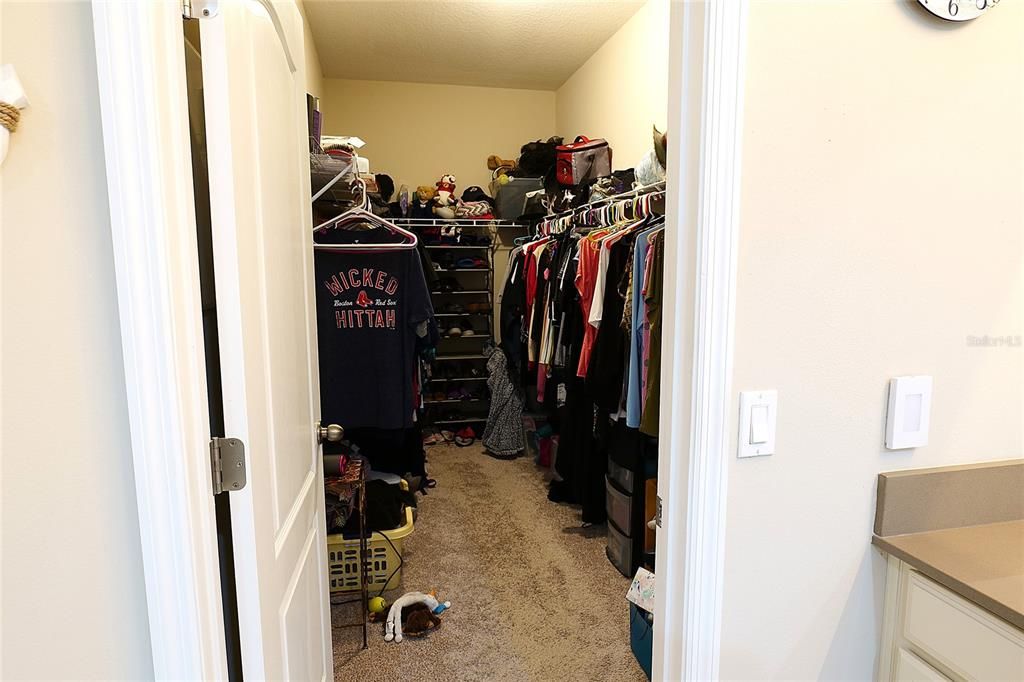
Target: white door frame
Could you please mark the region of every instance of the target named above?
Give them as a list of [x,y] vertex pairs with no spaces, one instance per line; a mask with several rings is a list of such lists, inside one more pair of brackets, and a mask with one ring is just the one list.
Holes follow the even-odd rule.
[[672,1],[670,14],[669,139],[669,187],[666,237],[658,492],[662,502],[662,528],[658,529],[656,564],[657,583],[653,675],[657,680],[714,680],[719,674],[727,476],[733,344],[734,295],[738,236],[747,0],[717,0],[707,3]]
[[210,433],[185,75],[181,3],[170,0],[125,3],[114,0],[95,0],[92,5],[112,235],[135,480],[154,672],[157,679],[227,680],[227,669],[216,526],[209,457]]
[[[117,288],[154,672],[158,679],[227,679],[216,533],[208,456],[209,431],[180,4],[172,0],[132,3],[92,0]],[[654,638],[654,678],[661,680],[709,680],[718,677],[731,376],[747,1],[687,2],[671,0],[668,230],[666,240],[659,488],[663,526],[658,532],[657,574],[660,582]]]

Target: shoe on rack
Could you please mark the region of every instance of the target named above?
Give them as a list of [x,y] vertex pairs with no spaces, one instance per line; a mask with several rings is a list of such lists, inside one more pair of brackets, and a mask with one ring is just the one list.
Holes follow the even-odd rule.
[[467,426],[458,431],[455,436],[455,442],[457,446],[462,447],[471,446],[477,436],[471,427]]
[[453,303],[446,306],[444,312],[454,314],[463,314],[466,312],[466,308],[461,304],[457,303]]
[[455,324],[446,331],[445,336],[448,338],[458,338],[464,335],[463,329],[459,323]]
[[465,257],[458,260],[455,264],[457,269],[479,269],[485,267],[485,262],[483,259],[471,257]]
[[463,286],[454,278],[450,277],[440,278],[439,285],[439,291],[446,293],[463,290]]
[[471,324],[469,318],[461,318],[457,324],[460,330],[460,336],[466,337],[470,337],[475,335],[476,333]]

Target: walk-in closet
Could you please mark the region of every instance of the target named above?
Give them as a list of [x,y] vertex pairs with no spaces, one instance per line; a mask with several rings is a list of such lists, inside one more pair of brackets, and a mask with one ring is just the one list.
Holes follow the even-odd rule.
[[[309,296],[313,298],[323,479],[322,509],[334,674],[337,680],[642,680],[650,677],[653,638],[663,286],[665,264],[669,7],[664,0],[597,2],[549,1],[385,2],[306,0],[300,4],[304,33],[305,97],[310,231],[300,248],[312,253]],[[198,73],[205,34],[187,29],[189,57]],[[226,603],[228,637],[248,619],[243,608]],[[198,81],[193,87],[194,134],[202,122]],[[199,135],[193,141],[194,161],[202,168],[206,153]],[[237,583],[246,581],[236,547]],[[272,401],[297,399],[274,391]]]
[[667,2],[375,3],[305,1],[304,10],[323,78],[312,79],[307,98],[322,419],[344,429],[324,445],[329,576],[336,679],[642,679],[650,673],[651,595],[626,598],[638,569],[654,570],[666,154]]

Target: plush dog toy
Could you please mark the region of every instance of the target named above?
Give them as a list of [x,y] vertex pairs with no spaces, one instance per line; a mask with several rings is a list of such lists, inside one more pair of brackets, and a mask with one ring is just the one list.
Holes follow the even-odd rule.
[[494,171],[498,171],[499,175],[509,171],[513,171],[517,169],[517,160],[510,160],[504,159],[497,155],[492,155],[488,157],[487,164],[489,170]]
[[450,174],[444,174],[436,184],[437,192],[435,198],[435,202],[437,206],[446,207],[455,204],[455,185],[456,179],[454,175]]
[[[403,608],[408,609],[415,605],[424,605],[427,611],[435,617],[451,607],[451,602],[439,602],[434,594],[426,594],[419,592],[409,592],[397,599],[390,607],[385,624],[385,641],[401,642],[403,638],[402,627],[402,614]],[[436,622],[428,616],[421,630],[417,625],[417,634],[421,634],[427,630],[431,629],[439,624],[439,618]],[[424,619],[420,616],[416,616],[417,622]],[[410,617],[419,609],[413,609]]]

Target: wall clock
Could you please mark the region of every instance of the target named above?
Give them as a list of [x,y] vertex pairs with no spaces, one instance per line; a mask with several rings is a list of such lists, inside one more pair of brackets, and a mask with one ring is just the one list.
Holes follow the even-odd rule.
[[968,21],[981,15],[988,9],[998,4],[1000,0],[918,0],[923,7],[933,14],[943,19],[951,21]]

